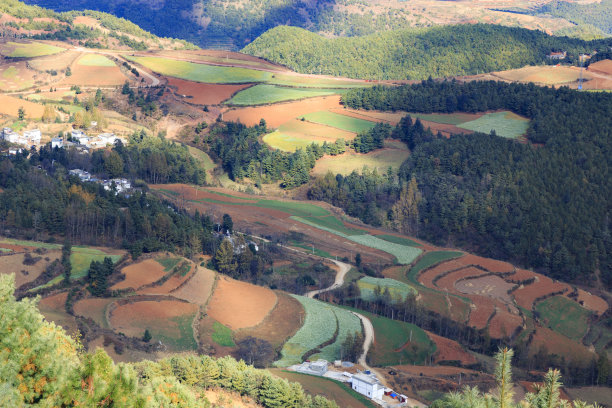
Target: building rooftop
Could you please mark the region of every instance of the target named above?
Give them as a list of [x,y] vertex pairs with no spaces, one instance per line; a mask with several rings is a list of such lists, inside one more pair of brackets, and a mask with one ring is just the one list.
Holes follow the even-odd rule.
[[354,375],[353,374],[352,379],[354,380],[356,379],[362,382],[372,385],[378,384],[379,382],[377,379],[362,373],[359,373]]

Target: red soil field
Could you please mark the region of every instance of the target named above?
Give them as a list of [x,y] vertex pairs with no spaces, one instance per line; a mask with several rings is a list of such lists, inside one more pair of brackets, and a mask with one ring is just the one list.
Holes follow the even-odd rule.
[[[422,374],[426,376],[453,375],[461,373],[465,374],[468,373],[476,373],[478,372],[468,369],[459,367],[447,366],[424,366],[402,365],[393,366],[396,371],[400,371],[405,373],[419,376]],[[445,340],[447,339],[441,338]]]
[[607,302],[603,299],[597,296],[591,294],[581,289],[578,289],[578,301],[581,305],[587,309],[592,311],[599,315],[603,314],[607,311],[609,306]]
[[421,122],[425,128],[430,128],[432,132],[437,133],[439,130],[444,136],[449,137],[450,135],[463,133],[466,134],[470,134],[474,132],[467,129],[463,129],[458,127],[454,125],[437,123],[425,120],[421,120]]
[[130,288],[137,289],[142,286],[152,283],[162,278],[166,273],[163,266],[153,259],[148,259],[128,266],[127,266],[120,271],[126,276],[124,280],[119,282],[110,288],[113,290],[125,289]]
[[254,327],[240,330],[236,335],[237,339],[243,338],[247,336],[251,336],[268,341],[276,348],[281,346],[298,331],[305,316],[305,311],[301,304],[297,300],[283,292],[276,292],[278,299],[277,305],[260,324]]
[[117,66],[110,67],[106,66],[92,66],[80,65],[78,61],[71,66],[72,75],[62,80],[58,85],[100,86],[115,86],[122,85],[128,79]]
[[142,301],[119,306],[113,311],[110,317],[110,322],[116,332],[123,332],[127,335],[140,337],[143,333],[143,329],[147,327],[154,327],[158,328],[162,326],[171,331],[176,330],[178,334],[178,327],[177,323],[171,320],[176,317],[195,314],[199,306],[192,304],[178,301],[166,300],[161,301]]
[[434,288],[433,280],[438,276],[444,273],[457,269],[464,267],[464,265],[453,260],[441,263],[436,266],[421,273],[417,278],[420,283],[427,287]]
[[191,103],[209,105],[217,105],[230,98],[231,96],[239,91],[251,86],[250,84],[231,85],[213,84],[195,82],[174,78],[168,77],[168,85],[176,89],[176,94],[187,96],[186,101]]
[[[248,196],[249,200],[245,200],[212,193],[206,190],[214,190],[213,188],[205,190],[200,188],[196,189],[192,186],[188,186],[181,184],[165,184],[163,185],[150,185],[151,188],[156,189],[163,189],[173,191],[179,193],[179,197],[186,200],[196,200],[211,199],[217,201],[221,201],[229,203],[254,203],[258,200]],[[232,192],[232,194],[238,197],[244,197],[244,195]]]
[[436,286],[442,290],[450,292],[458,292],[455,287],[455,284],[462,279],[474,276],[479,276],[487,273],[477,268],[472,267],[468,267],[448,274],[443,277],[435,282]]
[[466,294],[476,294],[490,297],[494,299],[497,299],[506,304],[512,304],[512,297],[507,293],[514,285],[505,281],[498,276],[490,275],[478,278],[472,279],[467,279],[455,282],[455,288],[460,292]]
[[105,319],[106,307],[111,303],[117,300],[112,298],[90,298],[78,301],[74,306],[74,310],[75,314],[83,317],[90,318],[104,328],[106,324]]
[[514,291],[513,295],[515,299],[520,306],[530,310],[532,309],[534,301],[538,298],[551,293],[570,290],[569,285],[559,282],[555,282],[551,279],[542,275],[537,275],[536,281],[531,284],[525,286]]
[[599,73],[606,75],[612,75],[612,60],[606,59],[607,60],[602,60],[592,64],[588,66],[588,71]]
[[501,273],[514,271],[514,266],[506,262],[491,259],[478,256],[471,254],[466,254],[465,256],[457,260],[457,261],[466,265],[476,265],[481,267],[491,272]]
[[523,322],[522,318],[518,315],[512,314],[504,310],[498,309],[495,315],[489,323],[489,333],[492,338],[498,339],[506,337],[512,335],[518,327],[522,326]]
[[64,308],[68,293],[69,292],[63,292],[58,294],[43,298],[39,303],[39,307],[52,310],[63,310]]
[[480,329],[486,327],[488,321],[495,309],[494,303],[488,298],[474,295],[469,297],[475,308],[471,311],[468,324],[473,327]]
[[219,279],[216,288],[207,308],[207,313],[214,319],[227,326],[233,330],[255,326],[261,322],[275,306],[277,302],[277,297],[275,293],[269,289],[234,280],[224,276]]
[[22,107],[25,109],[27,119],[40,119],[44,111],[44,105],[38,104],[14,97],[6,95],[0,94],[0,113],[6,114],[12,116],[17,117],[19,108]]
[[175,291],[172,291],[172,296],[189,301],[191,303],[202,305],[209,299],[215,279],[215,273],[212,271],[206,268],[198,266],[196,272],[191,279]]
[[516,269],[515,273],[507,277],[505,277],[505,280],[510,282],[517,283],[522,282],[528,280],[537,276],[537,274],[531,271],[520,269]]
[[464,365],[473,364],[477,362],[473,355],[465,351],[461,345],[454,341],[434,334],[428,331],[427,334],[436,345],[437,350],[434,355],[434,362],[437,363],[443,361],[459,361]]
[[334,95],[322,97],[310,98],[300,101],[284,103],[280,103],[268,106],[256,107],[248,107],[230,110],[223,115],[223,119],[227,121],[239,121],[245,125],[252,126],[258,124],[261,118],[266,120],[268,127],[275,128],[293,118],[310,113],[325,110],[341,107],[340,102],[340,96]]
[[[193,263],[190,263],[191,268],[183,277],[180,273],[176,273],[163,283],[162,285],[149,287],[144,288],[137,291],[138,294],[155,294],[162,295],[169,294],[178,288],[191,278],[195,272],[195,267]],[[180,265],[183,261],[179,262],[179,266]]]
[[596,354],[590,351],[584,346],[566,337],[547,328],[541,327],[537,327],[536,331],[531,344],[530,352],[534,354],[537,352],[540,346],[545,346],[548,353],[555,354],[566,357],[567,362],[571,360],[581,362],[587,362],[596,357]]

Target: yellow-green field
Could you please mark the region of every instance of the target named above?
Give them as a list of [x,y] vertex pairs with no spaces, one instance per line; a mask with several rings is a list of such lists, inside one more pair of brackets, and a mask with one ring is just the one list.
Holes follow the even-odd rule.
[[38,42],[19,43],[13,42],[8,42],[0,47],[0,54],[13,58],[31,58],[48,55],[56,54],[66,50],[63,48]]
[[272,147],[280,150],[292,152],[299,148],[304,148],[313,143],[321,144],[324,142],[333,143],[338,139],[352,140],[356,135],[355,133],[315,123],[293,119],[280,126],[277,131],[264,136],[263,140]]
[[515,139],[523,135],[527,132],[529,124],[529,120],[511,112],[497,112],[493,113],[487,114],[475,120],[457,125],[458,127],[484,133],[490,133],[493,129],[498,136]]
[[[495,76],[509,81],[530,82],[552,85],[556,85],[565,84],[577,81],[581,71],[565,66],[535,66],[493,73]],[[588,71],[584,71],[585,78],[588,79],[591,77]]]
[[246,89],[239,92],[230,99],[226,104],[231,105],[250,106],[254,105],[269,104],[286,101],[297,100],[319,96],[324,96],[343,93],[347,90],[316,88],[295,88],[265,84],[261,84]]
[[312,171],[313,175],[324,175],[330,171],[334,174],[348,175],[354,171],[360,172],[366,165],[369,169],[376,169],[380,173],[385,173],[390,166],[396,171],[409,156],[410,154],[408,150],[388,148],[383,148],[365,154],[361,154],[350,151],[338,156],[325,156],[317,160],[316,164]]
[[77,63],[84,66],[92,66],[111,67],[116,66],[114,62],[105,56],[96,54],[86,54],[79,59]]
[[215,66],[175,60],[167,58],[155,57],[145,57],[125,56],[127,59],[140,64],[160,74],[192,81],[208,83],[239,83],[262,82],[269,80],[273,75],[269,72],[259,71],[251,69],[243,68]]

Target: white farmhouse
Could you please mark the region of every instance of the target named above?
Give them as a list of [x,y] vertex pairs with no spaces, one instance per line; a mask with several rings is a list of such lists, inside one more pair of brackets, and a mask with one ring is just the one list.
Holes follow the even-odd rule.
[[24,131],[23,136],[27,141],[28,145],[39,145],[41,141],[41,131],[38,129],[34,129],[30,130]]
[[352,389],[361,394],[366,396],[371,399],[382,400],[384,393],[384,386],[380,384],[378,380],[372,376],[367,375],[362,373],[358,373],[351,377]]
[[51,147],[54,148],[63,148],[64,144],[63,138],[52,138],[51,143]]

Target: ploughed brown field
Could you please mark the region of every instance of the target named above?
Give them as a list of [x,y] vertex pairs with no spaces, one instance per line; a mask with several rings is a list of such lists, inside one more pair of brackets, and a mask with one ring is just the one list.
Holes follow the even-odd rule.
[[168,86],[175,90],[175,93],[179,96],[184,96],[186,102],[205,105],[217,105],[230,98],[236,93],[252,85],[249,84],[230,85],[222,84],[210,84],[190,81],[168,77]]

